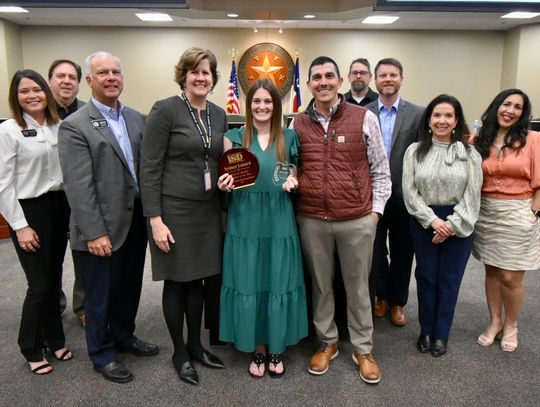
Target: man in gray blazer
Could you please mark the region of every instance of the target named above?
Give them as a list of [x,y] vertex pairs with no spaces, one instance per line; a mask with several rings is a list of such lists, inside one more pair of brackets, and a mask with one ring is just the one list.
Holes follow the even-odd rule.
[[86,80],[92,91],[92,98],[90,102],[67,118],[59,128],[59,151],[64,180],[65,191],[71,208],[70,241],[76,267],[82,271],[85,293],[86,335],[88,352],[95,369],[107,380],[121,383],[130,381],[133,377],[130,371],[118,361],[117,352],[129,352],[139,356],[156,355],[159,350],[157,346],[140,340],[134,336],[135,322],[141,291],[147,239],[139,192],[138,175],[141,143],[144,125],[142,115],[122,104],[118,99],[123,89],[123,79],[119,58],[101,51],[88,56],[85,62]]
[[[66,59],[57,59],[51,63],[48,73],[48,82],[55,101],[58,114],[62,120],[82,107],[85,103],[77,98],[80,83],[82,76],[82,71],[80,66],[72,60]],[[73,290],[73,310],[83,327],[85,325],[84,302],[84,293],[82,283],[82,277],[78,268],[74,268],[74,272],[75,276]],[[66,297],[60,285],[61,294],[60,299],[60,309],[62,315],[66,307]],[[62,284],[61,278],[59,283]]]
[[[386,204],[383,216],[378,224],[374,245],[372,268],[370,279],[370,296],[374,305],[373,310],[375,317],[384,317],[389,310],[391,322],[397,326],[404,326],[408,320],[404,308],[408,299],[408,292],[414,249],[409,230],[410,216],[405,207],[402,194],[402,169],[404,153],[411,143],[416,141],[418,127],[424,108],[400,98],[399,91],[404,78],[402,64],[394,58],[387,58],[378,62],[375,68],[375,83],[380,97],[365,107],[378,115],[385,146],[390,165],[392,185],[392,194]],[[387,237],[389,244],[387,249]]]

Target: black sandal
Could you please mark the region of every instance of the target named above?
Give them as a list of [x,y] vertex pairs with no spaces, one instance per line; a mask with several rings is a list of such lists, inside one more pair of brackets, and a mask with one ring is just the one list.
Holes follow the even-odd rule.
[[255,363],[257,367],[259,370],[261,365],[264,365],[265,369],[262,375],[260,376],[253,374],[250,369],[251,365],[248,367],[248,371],[250,375],[254,378],[259,379],[263,377],[266,370],[266,364],[267,358],[265,354],[261,353],[254,353],[253,356],[252,363]]
[[283,364],[283,371],[280,373],[278,373],[269,369],[268,370],[270,377],[275,378],[279,378],[284,375],[285,371],[285,367],[282,361],[281,356],[281,354],[275,354],[271,353],[270,356],[269,366],[270,364],[274,365],[275,369],[279,363]]
[[54,370],[52,369],[51,369],[47,371],[42,371],[50,367],[53,367],[47,362],[46,362],[30,370],[35,374],[38,375],[45,375],[49,374]]
[[[60,361],[68,361],[72,359],[73,359],[73,355],[70,350],[66,348],[65,349],[60,356],[55,355],[57,354],[55,352],[54,354],[55,358]],[[71,353],[71,355],[69,354]]]

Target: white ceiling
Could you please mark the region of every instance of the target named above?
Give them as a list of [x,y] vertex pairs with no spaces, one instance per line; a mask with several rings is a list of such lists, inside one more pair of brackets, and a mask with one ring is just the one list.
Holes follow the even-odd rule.
[[[107,8],[26,8],[31,12],[22,14],[0,13],[0,18],[21,25],[82,26],[166,27],[243,28],[252,28],[256,23],[258,28],[278,28],[281,24],[284,29],[403,29],[426,30],[505,30],[522,25],[540,22],[540,17],[526,20],[500,18],[504,13],[452,12],[374,12],[372,8],[373,0],[308,0],[240,1],[194,0],[190,2],[190,9],[180,9],[154,10]],[[173,17],[173,22],[159,23],[143,22],[136,17],[135,13],[164,11]],[[401,17],[393,25],[367,25],[361,23],[364,18],[371,15],[395,15]],[[240,15],[237,19],[226,18],[227,12],[235,12]],[[313,13],[318,17],[309,21],[302,17],[307,13]]]

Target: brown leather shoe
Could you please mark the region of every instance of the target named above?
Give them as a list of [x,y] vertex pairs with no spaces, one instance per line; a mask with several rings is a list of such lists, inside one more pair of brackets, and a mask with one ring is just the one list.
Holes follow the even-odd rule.
[[407,323],[408,319],[405,312],[404,308],[400,306],[392,306],[390,312],[391,321],[395,326],[402,327]]
[[377,317],[384,317],[388,310],[388,302],[385,300],[377,298],[376,301],[374,309],[374,316]]
[[330,344],[323,342],[322,344],[312,356],[309,363],[308,372],[315,375],[320,375],[324,374],[328,370],[329,366],[331,360],[338,356],[339,352],[337,344]]
[[353,360],[358,366],[358,369],[361,379],[367,383],[372,384],[376,384],[380,382],[380,371],[377,362],[376,362],[372,353],[366,354],[364,355],[357,352],[354,352],[352,356]]

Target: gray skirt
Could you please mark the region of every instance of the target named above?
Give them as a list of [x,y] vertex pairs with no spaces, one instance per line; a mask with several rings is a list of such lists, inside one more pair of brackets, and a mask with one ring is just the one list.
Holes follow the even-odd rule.
[[475,226],[475,238],[472,253],[474,257],[485,264],[511,271],[534,270],[540,268],[540,220],[531,212],[531,205],[532,199],[516,200],[497,199],[482,197],[478,221]]
[[163,252],[156,246],[152,236],[151,228],[148,224],[153,281],[168,280],[179,282],[185,282],[203,278],[221,273],[223,237],[221,219],[221,207],[219,197],[218,195],[212,200],[192,200],[167,196],[162,196],[162,220],[171,231],[176,243],[171,245],[171,250],[168,254]]

